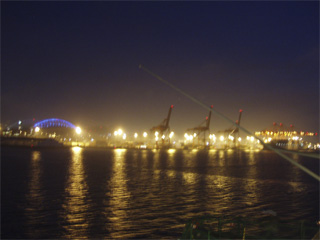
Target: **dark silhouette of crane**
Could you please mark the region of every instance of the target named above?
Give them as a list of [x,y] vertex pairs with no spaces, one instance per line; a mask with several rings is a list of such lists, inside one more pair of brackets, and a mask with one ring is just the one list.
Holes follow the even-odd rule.
[[[150,130],[150,131],[155,133],[158,132],[158,136],[162,139],[162,145],[164,148],[165,138],[169,139],[168,140],[169,145],[170,143],[170,138],[168,138],[167,133],[171,132],[170,131],[169,122],[170,122],[171,114],[173,107],[173,105],[171,105],[169,109],[168,116],[157,126],[152,127]],[[158,141],[156,140],[157,148],[158,146]]]
[[[192,134],[196,134],[196,136],[198,140],[198,146],[200,143],[200,136],[203,135],[203,139],[204,147],[206,144],[205,140],[206,132],[208,131],[210,135],[210,123],[212,110],[210,110],[209,112],[209,116],[207,116],[204,122],[203,122],[198,126],[194,128],[187,129],[187,132],[192,132]],[[213,107],[213,105],[211,105],[210,108],[212,109]]]
[[235,121],[237,122],[235,122],[237,126],[235,127],[233,126],[223,131],[219,131],[221,132],[224,132],[226,134],[231,135],[235,133],[238,133],[239,132],[239,128],[242,114],[242,111],[244,110],[240,109],[239,111],[239,115],[238,120]]
[[[239,139],[239,128],[241,120],[241,118],[243,110],[241,108],[239,111],[239,116],[237,121],[236,119],[236,126],[233,126],[223,131],[219,131],[219,132],[223,132],[225,135],[230,136],[231,136],[237,133],[237,139]],[[234,138],[233,141],[235,143],[236,138]]]

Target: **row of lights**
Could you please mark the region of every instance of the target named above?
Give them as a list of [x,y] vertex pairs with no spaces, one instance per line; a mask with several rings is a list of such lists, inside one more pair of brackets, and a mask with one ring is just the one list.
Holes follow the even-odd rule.
[[[119,136],[123,138],[125,140],[127,138],[127,134],[122,131],[124,130],[120,129],[117,129],[119,130],[114,131],[114,136]],[[159,140],[159,132],[156,131],[155,134],[155,139],[156,141]],[[170,132],[169,136],[170,140],[173,136],[174,134],[174,132]],[[147,132],[143,132],[143,136],[145,139],[148,135]],[[134,138],[137,139],[139,135],[137,134],[139,133],[134,133]],[[161,138],[164,139],[165,139],[165,135],[162,135]]]

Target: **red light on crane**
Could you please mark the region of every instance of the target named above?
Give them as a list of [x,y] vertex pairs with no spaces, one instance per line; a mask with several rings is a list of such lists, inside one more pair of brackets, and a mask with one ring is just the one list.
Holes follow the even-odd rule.
[[213,105],[211,105],[210,108],[213,109]]
[[208,120],[208,117],[206,117],[206,120]]
[[172,108],[175,106],[171,105],[171,109]]
[[273,126],[276,126],[276,122],[273,122]]
[[240,109],[239,112],[242,112],[244,110]]
[[281,122],[280,124],[281,128],[283,125]]

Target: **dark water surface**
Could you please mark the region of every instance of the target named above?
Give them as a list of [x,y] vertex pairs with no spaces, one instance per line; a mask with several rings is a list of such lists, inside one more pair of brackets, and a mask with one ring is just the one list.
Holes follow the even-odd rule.
[[[64,238],[180,238],[185,223],[191,218],[208,214],[220,214],[226,216],[241,216],[258,221],[263,217],[263,210],[271,210],[277,213],[277,218],[286,221],[295,221],[304,220],[315,222],[319,219],[319,183],[286,161],[269,151],[230,151],[221,150],[199,151],[176,150],[154,151],[149,150],[99,149],[74,148],[66,149],[48,149],[34,150],[25,148],[3,147],[1,151],[1,238],[27,238],[31,239]],[[295,160],[319,174],[319,160],[293,155]]]

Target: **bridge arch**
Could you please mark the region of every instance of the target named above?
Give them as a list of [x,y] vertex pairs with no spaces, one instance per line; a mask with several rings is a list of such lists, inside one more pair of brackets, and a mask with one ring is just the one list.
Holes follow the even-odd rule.
[[48,119],[45,119],[40,121],[36,123],[35,123],[33,127],[36,128],[36,127],[43,128],[60,127],[72,128],[75,129],[76,127],[75,125],[65,120],[56,118],[52,118]]

